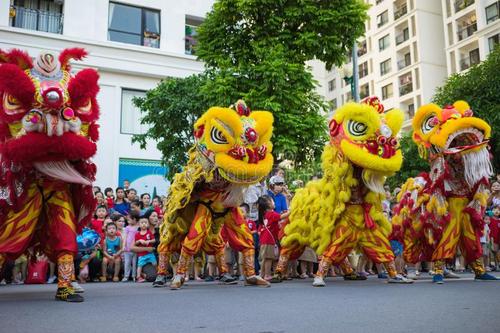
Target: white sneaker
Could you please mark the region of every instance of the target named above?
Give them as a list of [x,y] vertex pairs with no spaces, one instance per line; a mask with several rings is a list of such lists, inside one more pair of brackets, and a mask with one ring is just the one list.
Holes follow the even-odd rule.
[[83,293],[85,291],[83,287],[81,287],[77,281],[73,281],[72,283],[71,281],[71,284],[73,288],[76,293]]
[[7,284],[5,279],[3,279],[0,281],[0,285],[6,285]]
[[408,279],[403,276],[399,274],[398,274],[393,278],[389,277],[387,282],[390,283],[406,284],[410,284],[414,282],[413,280]]
[[120,281],[123,282],[127,282],[130,280],[126,277],[122,277],[124,278]]
[[314,280],[312,285],[315,287],[323,287],[327,284],[323,281],[325,280],[321,277],[318,276],[314,277]]
[[48,278],[47,283],[49,284],[56,283],[54,282],[58,279],[57,278],[56,276],[52,276]]

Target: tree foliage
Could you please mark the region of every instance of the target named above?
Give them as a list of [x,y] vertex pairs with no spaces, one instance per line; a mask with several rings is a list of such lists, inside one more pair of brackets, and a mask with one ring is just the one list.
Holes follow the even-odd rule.
[[143,150],[152,141],[157,142],[157,147],[163,156],[163,162],[168,168],[170,176],[178,172],[187,161],[187,152],[194,142],[192,133],[194,123],[208,108],[208,104],[204,96],[201,92],[201,87],[206,79],[204,75],[194,75],[184,78],[168,78],[161,81],[156,88],[149,90],[144,98],[134,98],[134,104],[141,109],[142,115],[141,123],[151,126],[146,133],[133,136],[132,142],[138,142]]
[[497,171],[500,165],[500,48],[498,45],[489,55],[487,59],[479,64],[471,68],[466,72],[450,76],[442,87],[438,88],[433,100],[437,104],[443,106],[448,104],[452,104],[457,100],[464,100],[469,103],[476,116],[481,118],[488,122],[492,128],[492,138],[491,143],[494,165]]
[[228,105],[240,98],[244,98],[252,109],[263,109],[273,112],[275,119],[275,129],[273,142],[276,160],[292,159],[299,166],[309,160],[317,159],[321,153],[326,137],[326,121],[322,115],[327,109],[327,105],[316,92],[314,78],[304,62],[314,58],[324,61],[329,69],[333,64],[341,65],[345,58],[345,54],[357,38],[363,34],[367,7],[361,0],[332,0],[328,1],[308,0],[220,0],[215,3],[212,11],[198,30],[198,42],[196,53],[206,64],[206,70],[209,79],[203,87],[203,93],[212,104],[221,105]]

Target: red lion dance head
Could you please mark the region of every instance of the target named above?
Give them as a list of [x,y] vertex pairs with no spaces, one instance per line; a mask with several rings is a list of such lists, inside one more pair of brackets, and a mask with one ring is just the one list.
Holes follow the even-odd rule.
[[93,204],[91,185],[95,175],[95,166],[88,160],[96,153],[96,142],[98,138],[98,127],[95,123],[99,116],[99,109],[96,98],[99,89],[97,72],[92,69],[85,69],[72,76],[69,61],[73,59],[80,60],[87,54],[85,50],[78,48],[64,49],[58,57],[48,52],[43,52],[33,61],[26,52],[14,49],[9,52],[0,51],[0,207],[7,205],[15,205],[23,193],[23,188],[30,179],[42,175],[71,184],[75,196],[74,200],[75,210],[79,210],[78,204],[89,207]]

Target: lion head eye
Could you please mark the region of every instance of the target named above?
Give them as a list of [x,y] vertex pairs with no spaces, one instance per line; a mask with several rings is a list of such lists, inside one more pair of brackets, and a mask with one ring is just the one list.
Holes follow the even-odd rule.
[[438,123],[436,116],[434,113],[432,113],[425,118],[421,125],[421,130],[424,135],[430,133]]
[[6,93],[3,97],[3,107],[7,115],[13,115],[21,113],[25,111],[23,107],[18,99],[11,95]]
[[354,136],[361,136],[366,135],[366,134],[368,130],[368,126],[364,123],[353,120],[349,120],[347,124],[347,129],[349,133],[350,134]]
[[215,127],[212,127],[210,134],[211,139],[214,143],[219,144],[227,144],[228,142],[226,138],[222,132]]
[[91,98],[89,98],[84,105],[81,106],[76,109],[76,111],[80,114],[89,114],[92,110],[92,103],[90,99]]

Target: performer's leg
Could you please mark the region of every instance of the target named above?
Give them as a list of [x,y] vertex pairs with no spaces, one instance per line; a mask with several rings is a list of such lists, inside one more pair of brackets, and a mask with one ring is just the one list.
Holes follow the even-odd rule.
[[[219,273],[219,282],[223,284],[237,284],[237,280],[230,274],[228,272],[228,267],[226,262],[225,253],[225,244],[222,238],[220,230],[216,230],[217,232],[215,234],[211,232],[209,233],[203,246],[203,250],[207,253],[213,254]],[[220,222],[220,220],[213,222],[216,223]]]
[[55,299],[72,302],[83,302],[83,297],[75,293],[71,284],[74,274],[74,256],[77,252],[76,233],[76,218],[74,214],[72,200],[69,192],[68,185],[57,182],[44,181],[43,188],[43,195],[45,199],[45,204],[48,228],[42,243],[45,251],[49,257],[57,258],[58,272],[58,289]]
[[170,259],[170,257],[167,244],[164,242],[160,242],[160,244],[158,248],[158,256],[157,275],[155,280],[153,283],[153,287],[162,287],[166,284],[166,280],[168,263]]
[[209,231],[212,222],[211,213],[205,206],[200,204],[197,208],[196,213],[187,235],[182,243],[182,247],[178,262],[177,264],[176,273],[170,284],[170,289],[178,289],[183,285],[190,258],[200,251]]
[[362,233],[360,241],[360,246],[365,254],[376,264],[383,264],[387,271],[389,279],[388,282],[393,283],[413,283],[413,280],[409,280],[398,274],[394,262],[394,254],[391,248],[390,243],[386,235],[382,231],[380,227],[376,226],[372,229],[365,229]]
[[265,287],[269,287],[271,284],[255,274],[255,266],[254,262],[255,258],[255,252],[253,240],[253,237],[239,209],[234,207],[231,212],[224,217],[224,225],[229,244],[234,250],[242,252],[243,258],[243,266],[245,277],[245,285],[255,285]]

